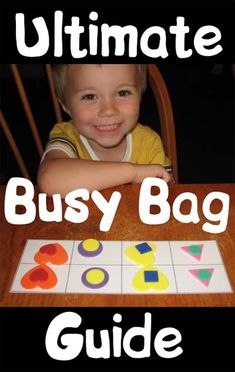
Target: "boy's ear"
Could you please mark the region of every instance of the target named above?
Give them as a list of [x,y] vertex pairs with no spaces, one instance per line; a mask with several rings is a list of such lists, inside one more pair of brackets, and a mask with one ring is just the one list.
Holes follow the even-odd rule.
[[71,114],[69,110],[60,99],[59,101],[64,111],[71,117]]

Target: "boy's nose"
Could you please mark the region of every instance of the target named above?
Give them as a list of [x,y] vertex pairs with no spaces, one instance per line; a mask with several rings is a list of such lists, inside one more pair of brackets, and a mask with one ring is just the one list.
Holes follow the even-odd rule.
[[116,104],[114,99],[105,99],[100,103],[99,114],[101,116],[114,116],[118,114],[118,109],[117,104]]

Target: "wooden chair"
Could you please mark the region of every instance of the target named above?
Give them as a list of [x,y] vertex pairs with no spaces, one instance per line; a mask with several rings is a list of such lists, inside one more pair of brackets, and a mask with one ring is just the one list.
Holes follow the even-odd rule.
[[[178,173],[177,160],[176,141],[175,130],[172,106],[169,94],[164,80],[157,66],[153,64],[148,64],[148,80],[155,99],[160,120],[161,135],[166,154],[171,160],[173,169],[173,173],[175,181],[178,182]],[[30,127],[33,139],[39,155],[40,157],[43,152],[43,146],[38,129],[29,101],[24,84],[17,65],[12,63],[10,66],[11,70],[27,120]],[[22,174],[26,178],[30,178],[27,168],[18,148],[15,140],[10,130],[5,116],[1,110],[0,113],[0,124],[2,129],[13,152]],[[53,104],[55,115],[55,121],[59,122],[63,120],[61,109],[56,97],[53,81],[51,67],[48,63],[45,66],[45,72],[47,77],[51,98]]]
[[[37,125],[34,117],[22,78],[17,65],[15,64],[11,64],[10,67],[22,105],[24,112],[31,130],[33,140],[38,153],[41,158],[43,151],[43,146]],[[3,131],[14,155],[23,176],[24,177],[30,179],[30,176],[25,163],[20,152],[6,119],[2,111],[0,111],[0,124]],[[62,121],[62,114],[61,109],[56,96],[52,75],[51,64],[45,64],[45,72],[47,76],[48,84],[54,109],[56,120],[58,122]]]
[[149,83],[155,98],[159,115],[160,121],[161,136],[165,151],[167,155],[170,159],[172,164],[173,174],[175,181],[178,182],[178,166],[177,159],[176,138],[174,121],[173,112],[171,101],[166,84],[158,68],[155,64],[148,64],[148,75]]

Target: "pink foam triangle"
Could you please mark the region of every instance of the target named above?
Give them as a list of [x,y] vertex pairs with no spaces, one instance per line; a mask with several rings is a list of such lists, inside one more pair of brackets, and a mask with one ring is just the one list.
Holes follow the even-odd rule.
[[201,253],[199,254],[191,254],[193,253],[189,252],[190,246],[182,246],[181,249],[195,259],[199,261],[201,260],[202,250],[204,245],[202,244],[197,245],[201,248]]
[[[212,275],[214,271],[214,269],[212,268],[206,268],[204,269],[195,269],[189,270],[190,273],[204,285],[208,287],[212,277]],[[202,279],[198,277],[199,270],[206,270],[210,272],[211,276],[209,279],[209,280]]]

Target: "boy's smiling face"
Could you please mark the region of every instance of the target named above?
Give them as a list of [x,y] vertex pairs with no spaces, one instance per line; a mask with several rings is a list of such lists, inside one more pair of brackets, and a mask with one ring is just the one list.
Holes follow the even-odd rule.
[[137,66],[133,64],[80,64],[82,65],[75,64],[66,69],[64,84],[64,93],[66,110],[72,118],[77,128],[79,133],[86,137],[97,155],[106,160],[107,155],[115,152],[121,156],[126,148],[126,136],[135,126],[138,119],[141,94],[140,81]]

